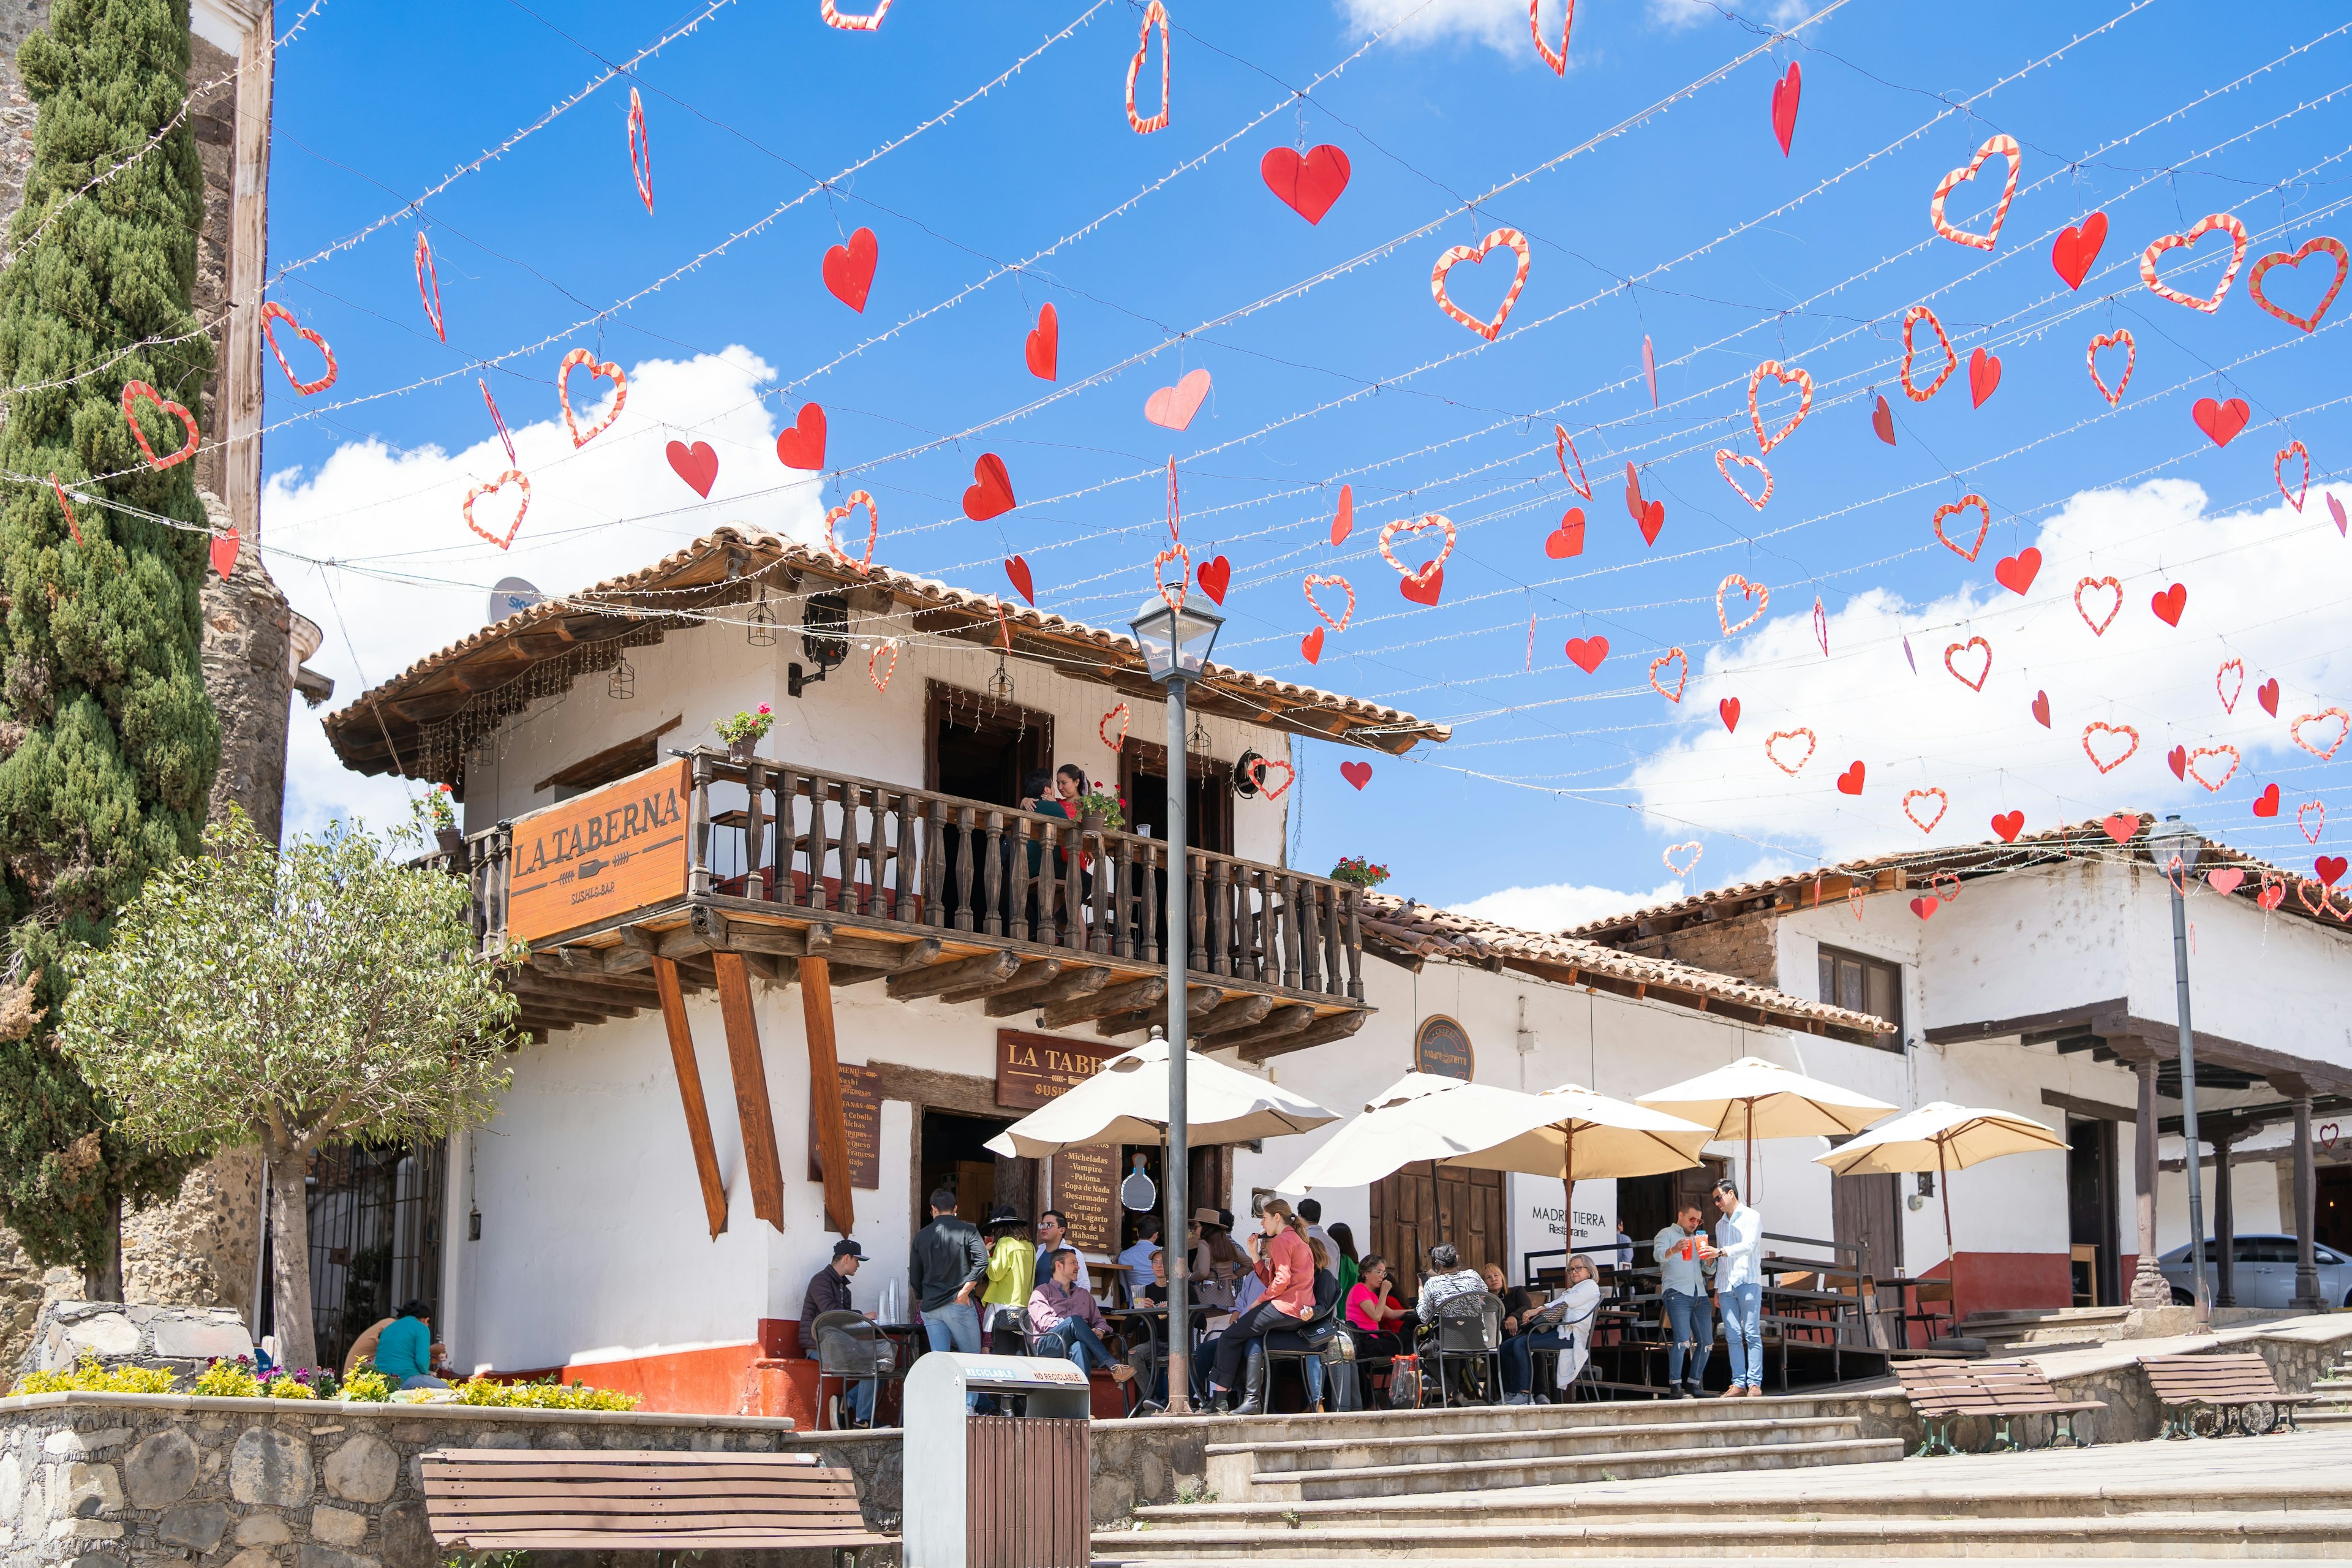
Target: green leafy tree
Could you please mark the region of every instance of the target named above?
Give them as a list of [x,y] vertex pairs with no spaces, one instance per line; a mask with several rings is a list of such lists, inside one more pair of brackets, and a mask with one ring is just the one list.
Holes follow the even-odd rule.
[[500,984],[496,962],[478,956],[466,879],[400,865],[367,833],[333,827],[321,838],[296,837],[281,854],[263,842],[240,810],[205,834],[204,853],[159,870],[120,914],[109,946],[79,949],[67,961],[74,985],[64,1005],[59,1047],[116,1110],[121,1132],[192,1158],[257,1142],[269,1162],[275,1317],[282,1363],[299,1368],[314,1362],[305,1179],[310,1154],[326,1143],[404,1143],[487,1122],[511,1076],[505,1064],[517,1001]]
[[[0,1015],[26,1016],[0,1028],[0,1215],[39,1263],[80,1265],[99,1293],[119,1293],[118,1235],[121,1206],[173,1195],[188,1165],[126,1138],[48,1037],[66,984],[65,953],[105,940],[111,917],[154,868],[197,847],[220,748],[218,721],[202,684],[200,598],[206,538],[154,518],[204,527],[190,463],[159,470],[146,465],[121,407],[124,384],[139,379],[196,413],[212,348],[190,308],[205,193],[196,142],[182,114],[190,55],[187,0],[56,0],[47,28],[26,38],[17,62],[37,112],[25,198],[9,234],[14,260],[0,275],[0,377],[9,388],[0,442]],[[153,516],[83,504],[77,544],[48,477]],[[179,422],[142,403],[141,420],[160,456],[185,440]]]

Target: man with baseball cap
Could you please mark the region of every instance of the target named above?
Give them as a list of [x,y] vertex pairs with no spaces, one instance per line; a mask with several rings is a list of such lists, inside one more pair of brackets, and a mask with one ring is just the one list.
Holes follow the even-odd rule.
[[[860,1244],[853,1238],[843,1238],[834,1245],[832,1261],[812,1278],[805,1292],[800,1321],[801,1353],[812,1360],[818,1358],[814,1322],[824,1312],[853,1310],[851,1281],[864,1260]],[[876,1382],[866,1378],[851,1384],[844,1395],[852,1419],[860,1426],[870,1425],[876,1392]],[[863,1314],[871,1320],[872,1312]]]

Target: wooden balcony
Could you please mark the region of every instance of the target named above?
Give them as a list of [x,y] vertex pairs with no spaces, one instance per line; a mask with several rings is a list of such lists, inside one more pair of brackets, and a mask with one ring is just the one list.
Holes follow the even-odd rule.
[[1101,1037],[1137,1036],[1167,1019],[1171,953],[1181,950],[1195,1048],[1235,1047],[1251,1061],[1348,1037],[1365,1023],[1359,890],[1329,879],[1193,849],[1186,857],[1190,930],[1166,931],[1167,843],[995,805],[822,771],[793,760],[736,762],[699,748],[652,771],[469,838],[466,857],[436,859],[472,880],[478,935],[488,952],[527,945],[527,961],[511,973],[524,1026],[540,1035],[659,1006],[655,960],[673,959],[681,984],[716,986],[719,955],[737,954],[750,973],[789,984],[804,958],[824,957],[832,986],[880,984],[894,1000],[934,997],[1061,1031],[1091,1023]]

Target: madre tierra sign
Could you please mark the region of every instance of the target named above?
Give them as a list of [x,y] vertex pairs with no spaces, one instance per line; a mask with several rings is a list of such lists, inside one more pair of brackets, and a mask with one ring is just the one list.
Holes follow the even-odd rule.
[[690,797],[689,763],[678,758],[519,820],[514,824],[507,926],[509,942],[530,942],[685,896],[688,889],[687,803]]

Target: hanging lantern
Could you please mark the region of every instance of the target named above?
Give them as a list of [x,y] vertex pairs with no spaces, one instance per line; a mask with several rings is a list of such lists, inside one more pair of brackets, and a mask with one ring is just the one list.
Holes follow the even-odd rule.
[[748,619],[747,640],[752,647],[771,647],[776,645],[777,636],[774,616],[768,604],[763,585],[758,599],[752,606]]
[[987,694],[993,704],[1009,704],[1013,695],[1013,684],[1003,655],[1001,653],[998,663],[986,686]]
[[635,695],[635,674],[633,665],[623,656],[613,670],[608,680],[608,695],[615,700],[632,700]]
[[1210,755],[1212,742],[1203,723],[1196,714],[1188,740],[1188,751],[1205,757]]

